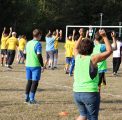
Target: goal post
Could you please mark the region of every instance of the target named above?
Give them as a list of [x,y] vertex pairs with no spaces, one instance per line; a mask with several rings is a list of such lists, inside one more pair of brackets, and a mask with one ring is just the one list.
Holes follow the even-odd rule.
[[[116,29],[118,28],[118,32],[121,27],[122,29],[122,26],[96,26],[92,25],[94,26],[91,25],[87,26],[73,25],[67,25],[66,28],[66,32],[65,41],[67,39],[68,35],[68,29],[71,28],[89,28],[87,29],[91,28],[95,28],[99,29],[104,28],[115,28],[113,29],[117,28]],[[120,32],[119,34],[121,34]]]

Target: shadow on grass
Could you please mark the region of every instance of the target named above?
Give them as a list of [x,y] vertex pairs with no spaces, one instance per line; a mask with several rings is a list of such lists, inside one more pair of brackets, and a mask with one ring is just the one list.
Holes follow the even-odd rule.
[[[59,91],[57,92],[66,91],[68,90],[60,89],[53,88],[45,89],[39,89],[41,88],[37,89],[37,92],[47,91],[52,92]],[[0,89],[0,91],[7,92],[21,92],[25,91],[25,89],[11,88],[7,89]]]
[[122,104],[122,100],[102,100],[101,103],[105,103],[110,104],[114,103],[117,104]]

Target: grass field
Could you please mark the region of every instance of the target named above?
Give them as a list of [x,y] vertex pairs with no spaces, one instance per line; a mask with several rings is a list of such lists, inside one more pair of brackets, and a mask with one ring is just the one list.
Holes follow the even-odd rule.
[[[36,100],[37,100],[39,104],[37,105],[30,105],[24,104],[24,95],[26,82],[25,75],[25,69],[24,65],[19,65],[15,62],[13,66],[15,68],[11,71],[8,71],[4,68],[0,67],[0,120],[75,120],[75,119],[79,114],[78,110],[73,101],[73,94],[72,90],[73,78],[66,75],[65,75],[63,70],[65,62],[63,46],[62,42],[59,46],[60,47],[59,52],[59,62],[58,69],[53,71],[49,70],[47,70],[42,74],[42,78],[39,84],[38,90],[36,96]],[[108,59],[108,66],[109,70],[107,73],[107,86],[102,88],[102,94],[100,112],[99,116],[99,120],[122,120],[122,66],[119,72],[119,76],[117,77],[113,77],[112,74],[112,58]],[[65,111],[69,113],[68,116],[62,117],[57,114],[62,111]]]

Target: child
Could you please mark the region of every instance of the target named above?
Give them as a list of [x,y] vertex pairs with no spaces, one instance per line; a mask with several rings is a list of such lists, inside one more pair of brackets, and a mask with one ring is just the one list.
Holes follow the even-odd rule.
[[36,29],[33,32],[33,40],[29,41],[26,46],[26,76],[27,80],[26,91],[26,95],[25,102],[29,102],[31,104],[36,104],[35,97],[36,92],[38,85],[41,75],[41,71],[43,70],[43,64],[42,51],[42,47],[40,42],[41,36],[40,30]]
[[6,43],[9,38],[10,37],[12,32],[12,28],[10,28],[10,32],[8,36],[6,33],[6,29],[5,26],[2,34],[1,43],[1,66],[3,66],[4,64],[3,63],[5,58],[5,65],[6,67],[7,65],[7,48]]
[[64,46],[66,51],[65,54],[66,59],[65,72],[67,74],[69,74],[69,69],[72,62],[73,56],[73,54],[74,50],[73,52],[74,48],[74,39],[73,41],[75,33],[75,32],[73,29],[73,35],[69,35],[67,40],[66,41],[65,46]]
[[[107,71],[107,62],[108,61],[104,60],[98,63],[98,65],[99,80],[98,87],[99,85],[99,92],[101,88],[101,86],[102,82],[104,86],[105,84],[106,86],[106,81],[105,74]],[[94,49],[93,54],[97,54],[102,53],[106,51],[106,47],[105,44],[101,44],[100,42],[102,38],[99,33],[98,31],[95,35],[95,39],[94,42],[95,46]],[[115,33],[116,32],[112,32],[111,34],[113,41],[114,46],[116,46]],[[114,51],[114,48],[113,49]]]
[[58,56],[58,43],[60,39],[61,41],[62,37],[62,30],[60,30],[60,32],[57,30],[53,32],[53,36],[55,40],[54,42],[54,46],[55,50],[54,51],[54,68],[57,68]]
[[19,63],[24,64],[24,59],[25,61],[24,55],[24,51],[26,43],[26,36],[24,35],[22,35],[22,37],[19,41],[19,50],[20,56],[19,57],[18,64],[21,64]]

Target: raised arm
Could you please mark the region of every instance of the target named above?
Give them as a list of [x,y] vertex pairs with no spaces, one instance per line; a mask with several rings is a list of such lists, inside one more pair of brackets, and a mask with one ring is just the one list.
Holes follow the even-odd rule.
[[59,31],[60,30],[56,29],[56,40],[59,36]]
[[78,52],[78,48],[79,44],[81,41],[83,37],[83,29],[82,28],[79,30],[80,36],[78,40],[75,45],[74,52],[74,56],[77,56]]
[[63,34],[62,30],[60,30],[59,34],[61,35],[59,37],[61,41]]
[[92,56],[92,60],[91,58],[93,64],[96,66],[98,62],[100,62],[107,59],[107,58],[111,55],[112,51],[111,45],[108,39],[105,31],[103,30],[99,30],[99,34],[101,35],[106,46],[106,51],[102,53]]
[[117,46],[116,37],[116,33],[114,31],[111,33],[112,41],[113,39],[112,48],[113,52],[115,50],[117,50]]
[[12,32],[12,27],[10,27],[9,38],[11,36]]
[[6,28],[5,26],[2,33],[3,36],[5,34]]
[[73,30],[72,41],[74,41],[74,37],[75,37],[76,30],[75,29]]

